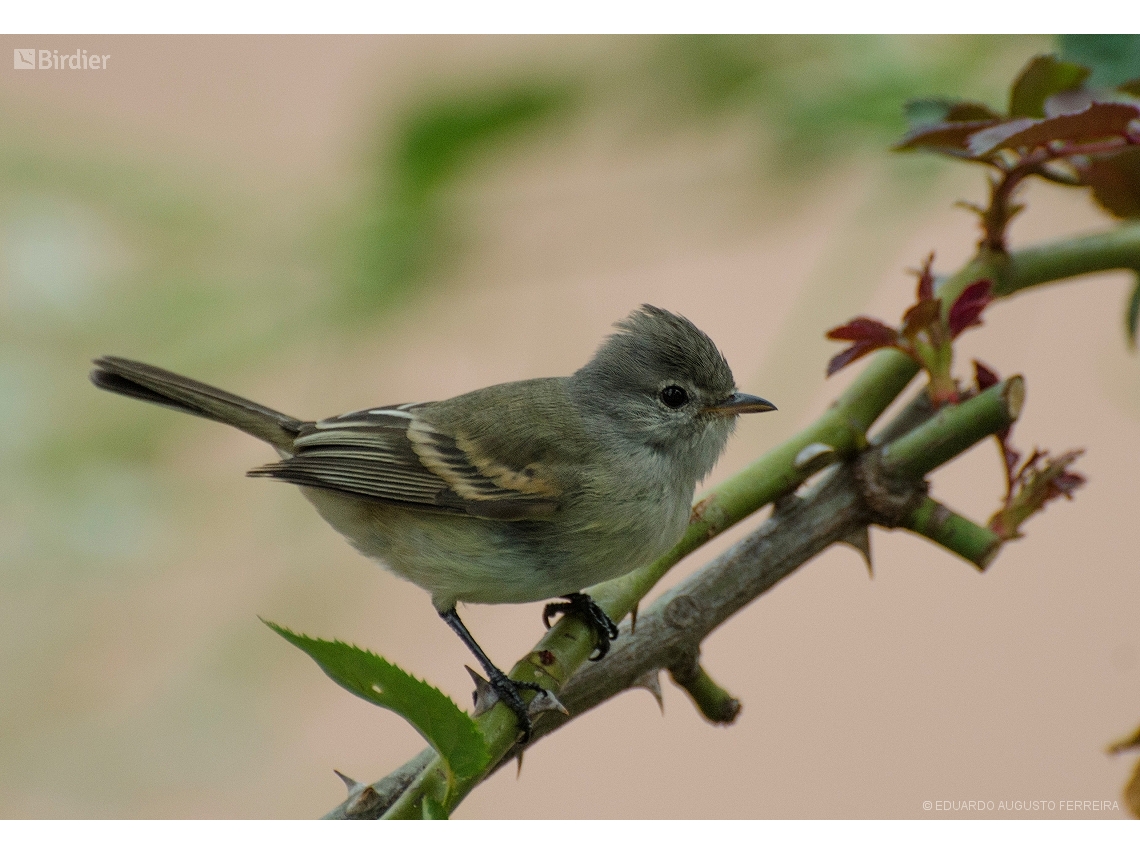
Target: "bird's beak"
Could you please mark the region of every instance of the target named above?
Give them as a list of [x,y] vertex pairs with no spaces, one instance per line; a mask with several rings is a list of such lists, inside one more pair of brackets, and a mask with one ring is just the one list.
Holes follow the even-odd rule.
[[774,411],[778,408],[770,402],[759,397],[739,392],[734,392],[724,400],[714,405],[705,408],[704,412],[727,416]]

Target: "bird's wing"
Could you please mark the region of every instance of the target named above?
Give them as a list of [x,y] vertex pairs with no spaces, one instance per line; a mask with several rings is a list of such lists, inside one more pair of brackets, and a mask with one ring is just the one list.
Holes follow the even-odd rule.
[[561,492],[537,463],[519,468],[486,458],[462,438],[432,424],[418,410],[428,405],[405,404],[357,412],[305,425],[293,443],[293,456],[251,470],[248,474],[279,479],[299,485],[334,490],[367,500],[440,512],[503,520],[541,519],[548,517],[557,509]]

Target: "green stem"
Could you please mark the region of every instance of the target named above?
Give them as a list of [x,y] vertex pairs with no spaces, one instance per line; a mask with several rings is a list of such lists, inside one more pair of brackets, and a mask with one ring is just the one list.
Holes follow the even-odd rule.
[[1106,270],[1140,268],[1140,222],[1130,222],[1111,231],[1072,238],[1041,246],[1021,250],[1010,255],[1005,275],[995,282],[995,293],[1000,296],[1007,296],[1019,290],[1040,284]]
[[741,702],[713,680],[697,661],[689,668],[671,670],[670,674],[675,683],[687,693],[703,716],[709,721],[715,724],[730,724],[735,720],[741,709]]
[[1018,418],[1024,399],[1024,380],[1019,376],[1014,376],[959,404],[944,407],[914,430],[882,447],[882,466],[890,473],[904,478],[917,479],[947,462],[977,442],[992,434],[1005,430]]
[[925,497],[922,502],[903,523],[904,527],[923,536],[974,564],[980,570],[985,570],[996,556],[1004,542],[1002,538],[994,532],[958,514],[930,497]]

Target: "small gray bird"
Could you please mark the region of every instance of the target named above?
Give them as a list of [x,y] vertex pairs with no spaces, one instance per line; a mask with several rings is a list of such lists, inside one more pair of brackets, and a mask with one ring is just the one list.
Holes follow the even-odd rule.
[[602,658],[618,627],[581,589],[626,573],[657,558],[678,542],[687,526],[696,483],[707,475],[723,451],[738,414],[776,410],[767,400],[738,392],[729,366],[709,337],[684,318],[646,304],[622,321],[585,366],[569,377],[534,379],[491,386],[443,401],[378,407],[308,423],[163,369],[117,357],[98,358],[90,378],[97,387],[231,425],[272,445],[282,458],[247,473],[297,484],[319,513],[359,550],[430,593],[434,607],[478,659],[500,699],[516,713],[524,742],[530,737],[530,723],[519,690],[541,687],[511,680],[488,659],[454,610],[457,603],[523,603],[561,596],[565,602],[547,604],[542,618],[569,611],[581,614],[596,632],[595,658]]

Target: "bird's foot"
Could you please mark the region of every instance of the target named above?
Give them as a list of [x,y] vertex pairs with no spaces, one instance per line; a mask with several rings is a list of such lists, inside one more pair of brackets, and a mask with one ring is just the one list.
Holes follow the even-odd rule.
[[[488,674],[490,686],[497,698],[515,714],[521,734],[520,744],[528,743],[532,734],[532,724],[527,705],[521,697],[521,691],[528,690],[537,692],[539,696],[554,697],[550,692],[536,683],[513,680],[500,670],[496,668]],[[479,705],[478,690],[475,694],[477,708]]]
[[578,592],[565,595],[566,602],[556,602],[546,604],[543,611],[543,622],[548,629],[551,625],[550,620],[553,616],[564,613],[577,615],[595,630],[597,641],[590,661],[597,661],[603,658],[610,649],[610,642],[619,636],[618,626],[588,594]]

